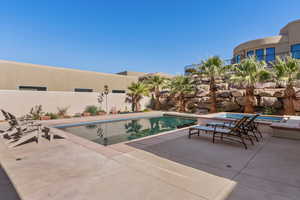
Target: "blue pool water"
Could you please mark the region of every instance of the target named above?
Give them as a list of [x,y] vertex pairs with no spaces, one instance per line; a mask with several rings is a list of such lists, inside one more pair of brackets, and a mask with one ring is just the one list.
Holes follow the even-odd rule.
[[[245,116],[249,116],[249,117],[253,116],[253,114],[249,114],[235,113],[221,113],[223,114],[216,115],[216,117],[225,118],[236,119],[240,119]],[[261,121],[274,122],[279,122],[283,120],[284,119],[283,117],[275,116],[266,116],[262,115],[257,117],[257,121]]]
[[192,118],[188,118],[173,116],[160,116],[158,117],[142,118],[132,119],[118,120],[101,122],[87,123],[76,125],[71,125],[56,127],[63,130],[84,138],[97,143],[104,145],[109,145],[131,140],[148,136],[156,134],[167,131],[174,130],[181,127],[196,124],[197,120]]

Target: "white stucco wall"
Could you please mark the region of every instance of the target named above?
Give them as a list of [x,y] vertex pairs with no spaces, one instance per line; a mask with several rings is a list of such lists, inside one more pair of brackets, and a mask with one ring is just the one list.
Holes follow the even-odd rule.
[[[76,113],[82,113],[87,105],[93,105],[100,106],[97,100],[98,93],[94,92],[91,93],[87,92],[74,92],[40,91],[30,91],[8,90],[0,90],[0,108],[12,113],[18,117],[22,116],[29,113],[30,109],[36,105],[42,105],[44,112],[50,112],[57,113],[57,107],[69,107],[68,111],[68,115],[72,115]],[[110,93],[108,96],[108,109],[109,111],[115,106],[117,110],[124,111],[127,106],[127,110],[131,110],[131,105],[125,102],[126,94],[120,94]],[[149,104],[150,99],[146,97],[141,100],[142,110]],[[106,109],[106,103],[105,98],[102,104],[102,109]],[[0,121],[4,118],[0,113]]]

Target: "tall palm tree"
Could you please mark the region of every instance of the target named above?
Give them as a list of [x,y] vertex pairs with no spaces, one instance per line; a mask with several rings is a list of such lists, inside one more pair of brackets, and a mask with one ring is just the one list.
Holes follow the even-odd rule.
[[296,94],[294,88],[294,84],[295,80],[300,79],[300,61],[289,56],[284,59],[280,58],[281,57],[276,57],[276,61],[272,64],[274,71],[275,77],[278,82],[282,81],[282,82],[286,83],[286,87],[284,93],[284,114],[290,115],[294,115],[295,113],[294,101],[296,97]]
[[201,76],[204,76],[208,78],[210,83],[209,85],[210,95],[210,103],[211,101],[210,108],[210,112],[212,113],[217,112],[217,100],[216,95],[217,89],[215,80],[216,78],[217,77],[222,75],[225,69],[224,63],[222,59],[220,57],[216,56],[215,56],[203,61],[202,61],[201,65],[200,63],[196,73]]
[[151,76],[147,79],[145,81],[145,85],[146,83],[150,90],[152,92],[154,97],[155,103],[154,109],[157,110],[159,110],[161,106],[160,98],[161,96],[161,90],[165,88],[166,88],[167,79],[163,77],[156,75],[155,76]]
[[258,62],[255,57],[248,57],[250,58],[243,59],[240,64],[233,66],[234,75],[230,78],[230,81],[235,82],[240,84],[246,89],[245,104],[244,112],[247,113],[253,113],[254,111],[254,103],[255,99],[254,92],[256,83],[260,83],[270,79],[271,77],[271,73],[266,70],[266,64],[264,61]]
[[190,94],[194,94],[196,90],[193,81],[190,77],[184,76],[177,76],[170,80],[169,86],[170,92],[174,97],[177,102],[177,110],[180,112],[185,112],[186,108],[186,101],[187,103],[185,96]]
[[148,96],[149,94],[149,89],[144,83],[138,82],[136,83],[132,83],[128,88],[129,92],[127,94],[126,102],[128,102],[132,104],[132,111],[139,111],[140,109],[140,101],[143,97],[144,96]]

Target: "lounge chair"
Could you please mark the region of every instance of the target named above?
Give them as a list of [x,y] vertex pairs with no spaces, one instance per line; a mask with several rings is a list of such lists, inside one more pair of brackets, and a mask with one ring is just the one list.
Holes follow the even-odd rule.
[[32,121],[21,121],[19,120],[12,114],[3,110],[1,110],[2,113],[5,118],[6,121],[8,122],[10,126],[6,131],[2,132],[2,136],[8,138],[6,139],[10,139],[11,136],[16,136],[21,135],[26,132],[30,132],[33,130],[37,130],[38,126],[40,126],[40,124],[37,124]]
[[[244,145],[245,149],[247,149],[247,144],[245,143],[245,139],[249,139],[253,143],[250,137],[244,134],[244,132],[242,128],[243,124],[250,118],[246,116],[245,116],[237,122],[235,123],[234,127],[224,128],[220,128],[217,126],[210,126],[200,125],[192,127],[189,130],[189,137],[190,139],[193,134],[198,134],[199,135],[201,131],[204,131],[205,133],[212,132],[213,134],[213,144],[218,136],[221,140],[226,139],[238,142]],[[197,131],[195,132],[193,133],[193,131]]]
[[[259,138],[263,138],[263,137],[259,129],[258,128],[258,123],[255,122],[255,121],[259,115],[260,114],[256,114],[251,117],[244,123],[243,124],[242,129],[244,130],[244,134],[249,135],[250,132],[256,140],[258,143],[259,141],[257,134],[261,137]],[[238,121],[234,121],[230,122],[214,122],[206,124],[209,126],[215,126],[223,128],[233,128],[237,122]]]

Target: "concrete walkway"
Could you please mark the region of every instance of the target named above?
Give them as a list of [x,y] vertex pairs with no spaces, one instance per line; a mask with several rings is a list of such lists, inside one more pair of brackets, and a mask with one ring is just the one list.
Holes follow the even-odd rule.
[[[300,140],[290,140],[271,137],[271,134],[264,134],[265,139],[262,143],[251,146],[247,151],[239,144],[219,142],[215,144],[211,144],[211,137],[207,135],[193,136],[191,140],[184,136],[161,142],[154,142],[154,138],[141,141],[133,142],[130,145],[166,159],[218,176],[227,178],[236,182],[237,186],[228,199],[235,200],[299,200],[300,194]],[[167,135],[159,137],[168,137]],[[169,137],[173,136],[170,133]]]
[[[180,200],[184,199],[213,200],[225,199],[230,193],[235,186],[235,182],[226,178],[220,177],[165,159],[148,152],[123,144],[117,144],[106,147],[69,135],[68,139],[58,139],[51,143],[45,140],[41,140],[39,144],[33,142],[9,150],[0,140],[0,159],[2,164],[12,181],[21,198],[27,200],[50,200],[70,199],[74,200],[93,199],[127,200],[154,199]],[[174,133],[173,137],[181,137],[181,135]]]

